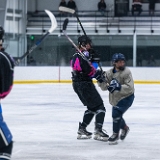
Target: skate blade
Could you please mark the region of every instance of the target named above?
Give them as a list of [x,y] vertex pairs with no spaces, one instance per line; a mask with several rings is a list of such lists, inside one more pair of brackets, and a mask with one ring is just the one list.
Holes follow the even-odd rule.
[[106,142],[108,141],[108,138],[107,137],[95,136],[94,139],[95,140]]
[[116,142],[109,142],[109,145],[117,145],[118,143],[118,141],[114,141]]
[[93,136],[80,135],[78,135],[77,138],[79,140],[91,139],[92,137]]

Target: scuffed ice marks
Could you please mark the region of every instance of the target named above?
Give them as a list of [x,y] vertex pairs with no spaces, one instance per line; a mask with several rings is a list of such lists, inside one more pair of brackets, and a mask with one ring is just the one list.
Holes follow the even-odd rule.
[[[28,160],[84,160],[110,160],[108,159],[117,160],[159,160],[160,154],[160,115],[159,117],[160,109],[160,85],[135,85],[136,90],[135,95],[135,100],[133,105],[125,115],[125,118],[130,128],[130,132],[124,142],[119,141],[119,144],[115,146],[108,145],[108,143],[96,141],[92,139],[81,141],[76,139],[77,137],[78,122],[83,120],[82,119],[83,114],[86,109],[80,102],[77,96],[74,92],[71,84],[36,84],[32,85],[15,85],[10,95],[6,99],[2,101],[3,112],[5,120],[10,127],[13,134],[15,143],[14,144],[13,155],[12,160],[19,160],[23,159]],[[104,126],[104,130],[105,128],[110,136],[112,133],[112,119],[111,115],[112,109],[108,101],[108,92],[103,92],[98,88],[97,88],[103,99],[107,111]],[[92,122],[88,127],[88,131],[94,132],[94,118]]]

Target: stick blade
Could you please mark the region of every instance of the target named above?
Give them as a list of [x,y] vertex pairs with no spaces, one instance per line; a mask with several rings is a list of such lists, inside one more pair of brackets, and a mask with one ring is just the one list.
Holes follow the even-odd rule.
[[74,11],[76,10],[72,9],[66,7],[60,6],[59,9],[59,11],[66,12],[73,14],[76,12]]
[[52,12],[48,11],[50,10],[45,10],[45,11],[48,15],[51,21],[51,28],[47,31],[50,33],[52,33],[57,27],[57,21],[55,17]]
[[64,21],[63,26],[63,30],[66,30],[67,26],[69,21],[67,17]]

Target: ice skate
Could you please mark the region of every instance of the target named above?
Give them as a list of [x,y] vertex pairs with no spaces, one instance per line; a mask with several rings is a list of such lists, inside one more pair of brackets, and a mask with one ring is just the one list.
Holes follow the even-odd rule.
[[87,131],[85,126],[84,128],[81,124],[80,122],[79,124],[79,128],[77,133],[78,133],[77,139],[88,139],[92,138],[92,133]]
[[95,123],[95,128],[94,139],[97,140],[102,141],[106,141],[104,142],[108,141],[109,135],[108,136],[106,131],[102,129],[102,126]]
[[119,134],[117,133],[113,133],[113,134],[108,140],[110,145],[114,145],[118,144]]
[[120,137],[121,140],[124,140],[126,137],[130,130],[128,126],[127,125],[125,129],[122,129]]

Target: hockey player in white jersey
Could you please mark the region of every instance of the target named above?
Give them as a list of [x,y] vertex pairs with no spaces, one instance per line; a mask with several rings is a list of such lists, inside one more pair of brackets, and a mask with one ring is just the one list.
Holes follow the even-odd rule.
[[[126,123],[123,117],[123,115],[131,106],[134,100],[134,84],[131,72],[126,66],[125,68],[125,57],[124,55],[120,53],[115,53],[112,58],[113,68],[103,73],[104,77],[105,77],[105,81],[101,83],[98,82],[98,83],[102,90],[107,90],[110,92],[109,95],[109,101],[112,106],[113,106],[112,110],[113,126],[113,134],[108,140],[110,145],[111,144],[117,144],[119,137],[122,141],[123,140],[125,139],[128,132],[129,132],[129,128]],[[121,134],[120,132],[121,129]]]

